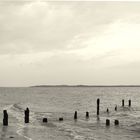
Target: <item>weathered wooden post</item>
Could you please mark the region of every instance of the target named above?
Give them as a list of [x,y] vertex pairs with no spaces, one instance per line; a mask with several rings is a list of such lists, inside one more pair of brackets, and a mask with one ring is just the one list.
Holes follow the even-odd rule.
[[25,123],[29,123],[29,108],[26,108],[25,112],[24,110],[25,116]]
[[115,107],[115,111],[117,111],[117,104]]
[[63,117],[61,117],[60,116],[59,121],[63,121]]
[[75,119],[77,119],[77,111],[75,111],[74,118]]
[[106,126],[110,126],[110,120],[108,119],[106,119]]
[[99,115],[100,103],[100,99],[98,97],[97,102],[97,115]]
[[48,119],[47,118],[43,118],[43,123],[47,123],[48,121]]
[[122,101],[122,107],[124,107],[124,98]]
[[89,118],[89,112],[86,112],[86,118]]
[[119,120],[115,120],[114,123],[115,125],[119,125]]
[[129,107],[131,107],[131,100],[129,100]]
[[106,112],[109,113],[109,109],[107,108]]
[[8,126],[8,115],[7,110],[3,110],[3,124],[4,126]]

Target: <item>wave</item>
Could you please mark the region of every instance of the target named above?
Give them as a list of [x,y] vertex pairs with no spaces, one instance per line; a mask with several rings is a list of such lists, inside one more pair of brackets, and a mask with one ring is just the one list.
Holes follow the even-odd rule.
[[[24,129],[26,128],[27,129],[24,123],[23,124],[24,118],[23,114],[24,115],[23,111],[24,113],[24,107],[23,109],[20,103],[15,103],[17,104],[12,104],[5,107],[3,108],[9,111],[7,112],[13,117],[17,119],[15,120],[19,121],[15,123],[16,126],[14,127],[17,127],[16,133],[20,136],[21,136],[28,140],[32,140],[32,139],[24,134]],[[33,117],[33,113],[31,113],[30,117],[32,121],[34,120]]]
[[[112,130],[111,135],[116,136],[117,138],[116,131],[119,128],[121,130],[121,134],[124,133],[125,134],[127,130],[127,135],[129,135],[129,131],[133,131],[131,132],[135,133],[139,132],[140,128],[140,123],[138,123],[140,117],[139,114],[139,110],[132,108],[125,107],[125,108],[118,107],[118,111],[111,111],[108,115],[105,111],[101,111],[100,117],[100,121],[97,122],[97,116],[95,115],[90,116],[90,119],[88,120],[84,117],[83,113],[78,113],[78,121],[74,123],[73,117],[73,113],[58,113],[63,115],[61,116],[64,117],[64,122],[60,123],[58,120],[58,116],[59,116],[57,112],[36,112],[30,111],[30,119],[31,121],[29,125],[24,124],[24,113],[25,105],[20,103],[16,103],[5,107],[8,111],[8,113],[18,120],[17,125],[17,129],[16,133],[21,136],[28,140],[32,140],[32,139],[29,134],[25,133],[25,131],[28,131],[32,132],[29,130],[36,128],[36,129],[40,129],[39,131],[44,128],[47,132],[47,129],[55,130],[70,137],[70,139],[79,140],[94,139],[99,140],[98,135],[100,135],[100,139],[104,138],[109,136],[108,132],[106,135],[106,131],[110,130],[105,127],[105,120],[106,118],[110,118],[111,122],[111,126]],[[114,122],[112,121],[116,118],[120,120],[120,127],[116,128],[117,127],[112,127]],[[48,116],[49,120],[48,124],[43,124],[41,118]],[[52,134],[53,136],[53,132],[51,132]]]
[[18,130],[16,132],[17,134],[23,137],[28,140],[32,140],[33,139],[25,135],[23,130],[26,128],[24,125],[19,125]]

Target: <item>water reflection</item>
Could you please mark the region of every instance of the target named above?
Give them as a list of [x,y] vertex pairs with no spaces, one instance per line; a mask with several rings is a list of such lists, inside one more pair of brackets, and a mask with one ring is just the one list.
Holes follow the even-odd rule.
[[6,138],[7,132],[7,128],[8,130],[7,126],[2,126],[1,139],[2,140],[4,140]]

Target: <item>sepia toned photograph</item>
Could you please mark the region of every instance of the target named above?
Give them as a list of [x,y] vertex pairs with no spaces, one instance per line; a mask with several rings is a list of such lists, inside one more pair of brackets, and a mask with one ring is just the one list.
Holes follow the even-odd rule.
[[140,140],[140,1],[122,1],[64,0],[0,0],[0,140],[93,140]]

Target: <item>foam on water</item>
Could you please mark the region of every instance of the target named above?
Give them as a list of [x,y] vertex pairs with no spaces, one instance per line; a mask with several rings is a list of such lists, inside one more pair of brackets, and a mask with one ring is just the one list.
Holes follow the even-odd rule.
[[[136,140],[140,139],[140,104],[139,102],[140,98],[139,96],[140,88],[128,87],[124,88],[120,87],[116,87],[104,88],[106,87],[75,88],[62,87],[56,88],[50,87],[52,88],[16,88],[8,89],[4,90],[0,88],[0,100],[1,106],[0,110],[7,109],[9,114],[9,120],[11,124],[16,126],[16,130],[17,134],[24,138],[28,140],[43,140],[47,139],[52,140],[107,140]],[[26,107],[30,107],[30,124],[24,124],[24,111]],[[97,118],[96,113],[96,101],[97,97],[101,99],[101,107],[100,116],[101,117]],[[129,104],[125,102],[125,107],[121,107],[121,100],[123,99],[127,100],[131,98],[132,100],[132,106],[131,108],[126,105]],[[73,116],[76,109],[78,112],[78,120],[74,122]],[[105,126],[105,122],[107,118],[111,120],[111,125],[108,127]],[[48,123],[43,125],[42,121],[43,116],[48,118]],[[119,126],[114,126],[114,122],[115,118],[119,120],[120,124]],[[86,119],[85,114],[86,111],[89,111],[90,115],[90,119]],[[65,121],[59,122],[58,117],[63,117]],[[116,104],[118,105],[118,111],[113,111]],[[109,108],[110,114],[106,113],[106,108]]]

